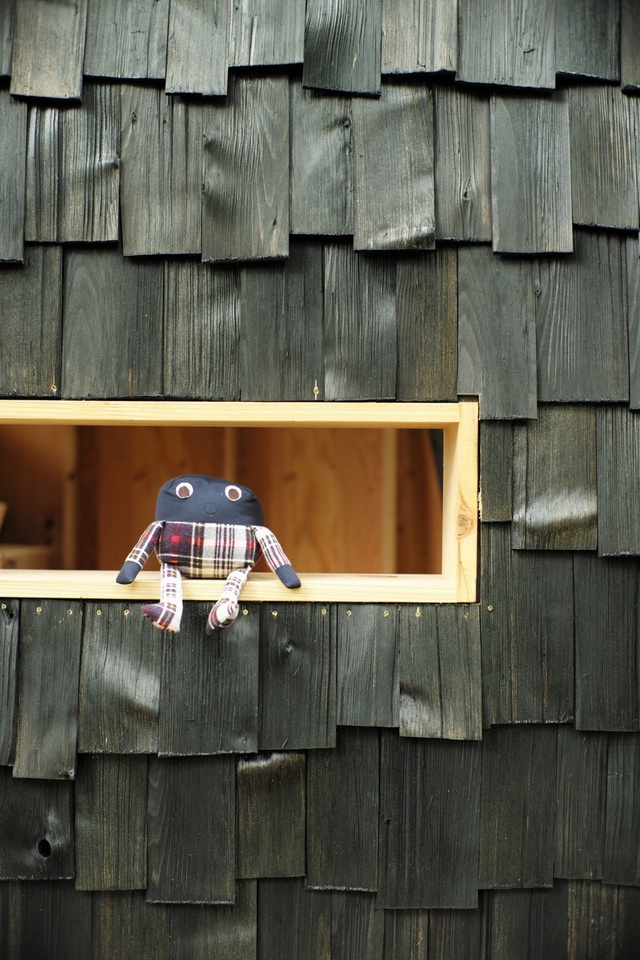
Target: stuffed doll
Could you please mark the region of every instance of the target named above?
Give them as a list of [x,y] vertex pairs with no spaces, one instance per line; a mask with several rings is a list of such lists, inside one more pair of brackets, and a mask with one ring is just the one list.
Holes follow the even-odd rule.
[[208,614],[207,633],[227,627],[236,620],[239,610],[238,597],[250,571],[261,554],[286,587],[298,588],[300,581],[274,534],[263,525],[263,511],[251,489],[217,478],[199,475],[185,475],[170,480],[159,490],[154,520],[146,529],[126,559],[116,579],[121,584],[131,584],[155,548],[161,564],[161,602],[143,605],[142,612],[158,628],[174,632],[179,630],[182,611],[182,576],[193,578],[226,578],[220,597]]

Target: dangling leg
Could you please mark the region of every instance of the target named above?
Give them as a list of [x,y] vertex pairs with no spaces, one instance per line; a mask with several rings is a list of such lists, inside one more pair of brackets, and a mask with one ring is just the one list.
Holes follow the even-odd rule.
[[238,596],[247,579],[250,568],[241,568],[230,573],[226,580],[219,599],[210,611],[207,623],[207,633],[212,633],[216,630],[230,626],[238,616],[239,611]]
[[179,630],[183,606],[181,574],[175,566],[165,563],[161,563],[161,595],[159,603],[142,605],[142,613],[157,627],[175,633]]

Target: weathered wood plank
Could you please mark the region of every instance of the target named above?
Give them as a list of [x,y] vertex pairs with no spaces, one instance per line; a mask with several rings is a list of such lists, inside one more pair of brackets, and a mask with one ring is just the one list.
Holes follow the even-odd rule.
[[555,407],[540,404],[538,408],[538,420],[514,427],[514,466],[512,544],[515,549],[595,550],[597,545],[596,432],[596,411],[590,407],[566,405]]
[[629,393],[626,299],[626,258],[625,239],[619,235],[577,229],[574,235],[574,253],[572,257],[541,259],[537,262],[536,313],[539,401],[544,402],[581,402],[628,401]]
[[43,242],[114,242],[118,240],[119,218],[119,168],[120,98],[114,86],[88,83],[84,88],[82,109],[62,109],[50,106],[32,106],[29,113],[26,191],[25,239]]
[[568,960],[580,960],[584,958],[633,957],[640,937],[640,891],[636,888],[617,887],[589,881],[577,881],[568,883],[568,921],[567,954]]
[[72,3],[52,3],[47,0],[16,0],[10,91],[16,96],[64,99],[80,99],[82,91],[82,79],[88,0],[76,0]]
[[622,89],[628,92],[638,92],[640,88],[640,48],[636,42],[636,38],[640,35],[640,9],[634,0],[621,0],[620,14],[621,18],[620,29],[620,69]]
[[201,249],[202,143],[203,114],[199,105],[168,96],[159,88],[124,84],[121,88],[121,199],[123,252],[126,257],[163,254],[199,254]]
[[478,816],[480,801],[481,744],[400,738],[390,731],[381,731],[380,837],[378,907],[394,909],[444,908],[471,909],[477,905],[478,877]]
[[84,65],[84,72],[86,76],[122,79],[160,80],[165,78],[166,68],[169,8],[170,0],[154,0],[153,4],[145,0],[89,0]]
[[640,554],[640,518],[637,508],[637,492],[640,479],[640,416],[621,407],[608,406],[598,409],[596,422],[597,434],[598,543],[598,551],[601,556],[634,556]]
[[162,264],[157,262],[147,263],[125,259],[118,249],[85,250],[69,249],[65,257],[62,380],[62,392],[65,397],[87,398],[92,397],[156,397],[161,395],[161,363],[158,356],[162,341]]
[[603,878],[606,883],[636,886],[640,884],[640,858],[638,852],[640,848],[640,806],[638,800],[640,796],[639,738],[635,735],[619,735],[609,734],[608,739],[608,769],[606,783],[606,816]]
[[15,12],[16,0],[6,0],[0,7],[0,77],[9,77],[11,72],[11,58],[15,25]]
[[638,187],[638,135],[640,128],[640,113],[637,99],[624,95],[617,86],[582,84],[569,87],[568,94],[570,126],[571,178],[571,190],[573,201],[573,221],[577,224],[624,229],[639,229]]
[[340,728],[335,750],[310,750],[307,755],[307,788],[306,841],[307,859],[306,884],[308,888],[361,891],[376,891],[378,883],[377,872],[380,776],[380,748],[378,731],[364,728]]
[[149,762],[148,806],[148,871],[147,900],[152,903],[234,903],[236,894],[235,873],[236,836],[235,817],[235,758],[231,756],[169,759],[151,758]]
[[491,100],[491,165],[493,250],[502,253],[570,253],[573,248],[572,221],[572,194],[569,125],[569,106],[566,96],[559,94],[552,97],[493,96]]
[[290,229],[293,234],[336,236],[353,234],[352,134],[351,100],[347,97],[325,95],[302,87],[301,83],[292,78],[290,83],[291,145],[290,172]]
[[46,883],[7,882],[0,885],[0,954],[7,960],[17,960],[28,957],[40,960],[72,960],[77,956],[91,957],[92,907],[92,898],[90,894],[76,891],[71,881],[50,881]]
[[537,416],[535,297],[531,263],[527,260],[500,258],[492,255],[489,245],[461,247],[458,251],[458,394],[480,394],[480,419],[533,419]]
[[502,726],[486,731],[483,743],[479,857],[479,887],[484,888],[524,888],[552,886],[555,845],[555,822],[548,812],[554,809],[556,797],[556,774],[557,730],[555,726]]
[[325,251],[324,276],[325,288],[324,308],[325,348],[325,399],[330,400],[394,399],[396,388],[396,355],[395,262],[360,256],[346,245],[327,244]]
[[[282,258],[288,256],[289,222],[289,93],[287,77],[274,75],[256,76],[232,76],[229,81],[229,93],[225,105],[209,105],[203,109],[204,137],[204,181],[202,215],[202,258],[206,261],[226,261]],[[202,176],[198,172],[198,190]]]
[[459,0],[457,79],[462,82],[538,88],[555,88],[555,0],[518,0],[506,9],[501,0]]
[[493,960],[509,960],[522,955],[523,948],[531,957],[543,957],[547,960],[567,960],[568,922],[568,889],[566,884],[556,884],[552,890],[510,891],[493,891],[487,898],[486,916],[487,938],[486,949]]
[[513,437],[514,425],[508,422],[486,421],[480,425],[479,451],[480,471],[480,515],[482,522],[509,522],[512,518],[513,450]]
[[27,105],[15,100],[4,87],[0,92],[0,128],[4,131],[0,144],[0,206],[3,212],[0,222],[0,262],[7,261],[22,262],[24,257],[24,231],[26,167]]
[[555,28],[555,60],[557,73],[616,81],[620,80],[620,0],[587,0],[581,5],[580,15],[576,17],[576,10],[572,0],[556,0]]
[[237,765],[238,855],[237,876],[243,878],[305,876],[305,753],[287,752],[240,757]]
[[284,263],[252,265],[240,271],[240,388],[242,400],[267,401],[324,400],[323,287],[323,251],[319,242],[291,241],[288,259]]
[[336,608],[338,724],[347,726],[378,727],[398,726],[399,688],[397,669],[396,607],[376,605],[340,605]]
[[240,274],[235,268],[219,269],[198,262],[174,259],[164,261],[163,269],[164,289],[163,302],[164,314],[163,397],[211,400],[240,400],[239,344],[240,328]]
[[[436,949],[432,950],[427,947],[430,925],[435,911],[384,911],[384,947],[382,960],[395,960],[400,957],[406,960],[424,960],[425,956],[434,957],[440,957]],[[462,955],[454,952],[452,955],[461,957]]]
[[640,730],[640,713],[637,654],[638,634],[638,582],[639,564],[637,560],[605,560],[588,554],[575,554],[574,561],[575,604],[576,729],[631,732]]
[[332,957],[331,932],[333,895],[328,892],[306,891],[303,879],[278,880],[266,879],[260,881],[258,903],[258,960],[271,960],[275,955],[282,960],[299,960],[303,957]]
[[458,605],[423,605],[416,607],[403,604],[398,613],[398,668],[400,687],[399,730],[402,737],[424,737],[457,740],[478,740],[482,738],[481,669],[479,615],[477,606]]
[[169,21],[165,91],[174,94],[226,95],[229,60],[229,43],[230,25],[233,9],[225,0],[171,0]]
[[429,87],[388,81],[382,85],[380,98],[354,98],[352,107],[354,128],[354,249],[359,250],[426,250],[435,248],[434,148],[433,95]]
[[364,3],[354,0],[307,0],[304,46],[304,59],[303,82],[305,86],[354,93],[379,94],[381,83],[382,0],[368,0]]
[[249,753],[258,750],[258,707],[259,613],[257,607],[244,605],[237,622],[229,629],[213,639],[205,633],[206,620],[211,604],[189,602],[185,606],[178,644],[169,634],[164,639],[160,705],[159,754],[168,756],[203,755],[221,753]]
[[629,345],[630,404],[630,408],[635,411],[640,410],[640,245],[638,236],[626,238],[627,291],[627,310]]
[[487,241],[492,239],[491,208],[491,166],[490,99],[488,95],[451,85],[438,84],[434,89],[435,123],[435,187],[437,199],[436,210],[436,238],[463,241]]
[[565,553],[513,552],[508,524],[484,524],[482,530],[481,556],[482,582],[481,625],[484,724],[559,723],[570,721],[574,712],[574,661],[573,638],[573,573],[571,554]]
[[44,601],[24,601],[21,605],[19,652],[18,716],[14,776],[50,779],[67,779],[75,776],[77,732],[77,713],[83,610],[79,601],[48,600]]
[[76,886],[77,890],[122,890],[145,889],[146,880],[147,757],[87,756],[82,761],[75,792]]
[[407,74],[449,72],[456,70],[457,59],[458,17],[458,0],[416,0],[382,0],[382,39],[381,62],[382,74]]
[[384,913],[376,908],[375,895],[364,893],[355,896],[349,893],[333,893],[332,901],[331,960],[382,960],[383,952],[384,922]]
[[396,256],[397,375],[396,396],[397,400],[451,401],[457,398],[456,386],[457,366],[457,252],[451,248],[441,247],[425,255],[414,254]]
[[17,700],[17,666],[20,605],[19,601],[4,600],[0,602],[0,766],[6,766],[13,763]]
[[0,880],[36,880],[69,879],[74,877],[74,841],[72,803],[72,783],[40,781],[12,778],[10,769],[2,767],[0,773]]
[[606,735],[580,733],[571,726],[558,727],[556,850],[554,872],[555,877],[578,879],[602,879],[605,842],[605,807],[608,803],[607,770],[608,745]]
[[[437,960],[447,960],[454,957],[458,960],[484,960],[485,923],[482,909],[476,910],[439,910],[429,911],[429,929],[427,957]],[[417,954],[415,960],[423,960],[424,952]],[[393,956],[390,960],[396,960]]]
[[321,749],[336,746],[336,670],[335,627],[332,623],[332,611],[317,604],[262,604],[260,615],[260,680],[261,688],[259,748],[263,750]]
[[148,624],[125,604],[113,603],[90,603],[85,605],[79,695],[78,750],[88,753],[124,754],[131,753],[156,753],[158,748],[158,721],[161,651],[158,634],[148,630]]
[[304,52],[305,0],[285,0],[279,3],[273,3],[268,0],[235,0],[232,9],[232,20],[230,61],[232,66],[247,67],[284,65],[302,63]]

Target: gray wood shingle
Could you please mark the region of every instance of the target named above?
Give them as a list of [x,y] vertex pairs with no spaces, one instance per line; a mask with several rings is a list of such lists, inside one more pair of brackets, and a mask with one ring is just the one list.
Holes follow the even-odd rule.
[[302,63],[304,54],[305,0],[282,0],[276,4],[268,0],[235,0],[231,7],[231,44],[230,61],[232,66],[244,67],[270,66]]
[[455,71],[457,62],[458,0],[417,0],[383,0],[382,11],[382,72],[388,74],[407,73],[405,74],[448,72]]
[[487,949],[493,960],[507,960],[515,955],[522,945],[526,944],[531,956],[556,960],[567,958],[568,924],[568,889],[566,884],[556,884],[553,889],[524,891],[492,891],[487,898],[486,914],[487,918]]
[[30,883],[8,882],[0,885],[0,952],[7,958],[36,957],[46,960],[54,960],[73,957],[74,953],[86,957],[91,956],[92,914],[92,894],[76,891],[72,882],[52,880],[46,883]]
[[45,880],[74,878],[74,843],[72,783],[49,780],[34,780],[12,777],[10,768],[2,767],[0,771],[0,879]]
[[15,25],[15,12],[16,0],[6,0],[0,7],[0,77],[9,77],[11,70],[11,58]]
[[13,760],[17,698],[17,664],[20,603],[15,601],[4,600],[0,602],[0,766],[12,764]]
[[23,262],[25,200],[27,108],[25,104],[12,98],[6,89],[0,89],[0,127],[3,131],[0,149],[0,206],[2,210],[0,221],[0,261],[12,261]]
[[269,960],[276,954],[282,960],[298,960],[303,955],[331,957],[332,897],[330,892],[306,891],[303,878],[286,880],[276,880],[266,879],[259,882],[258,917],[258,960]]
[[598,498],[598,550],[601,556],[632,556],[640,554],[640,520],[637,509],[637,493],[640,480],[640,419],[637,414],[619,406],[604,406],[597,409],[597,476]]
[[636,887],[640,885],[640,861],[638,855],[640,830],[639,783],[639,739],[637,735],[608,734],[608,759],[606,823],[604,850],[604,881],[609,884],[622,884]]
[[582,4],[579,17],[571,0],[555,0],[556,12],[555,20],[556,24],[556,69],[558,73],[616,81],[620,79],[620,0],[587,0]]
[[382,0],[367,0],[363,3],[355,0],[307,0],[305,28],[303,82],[305,86],[345,92],[376,95],[380,93],[381,76]]
[[621,0],[620,14],[621,18],[620,31],[620,61],[621,83],[622,89],[628,92],[638,92],[640,88],[640,49],[636,41],[640,31],[640,9],[634,0]]
[[336,606],[337,656],[337,722],[341,725],[349,726],[398,727],[399,688],[397,669],[397,617],[395,605],[346,605],[340,604]]
[[375,896],[366,892],[355,897],[345,893],[332,893],[332,919],[331,956],[332,960],[382,960],[384,921],[384,913],[376,908]]
[[513,505],[512,489],[513,481],[513,437],[514,425],[508,422],[486,421],[481,424],[479,442],[480,480],[480,517],[483,522],[507,522],[512,519]]
[[627,311],[629,347],[630,409],[635,410],[640,410],[640,256],[639,238],[635,237],[626,239],[627,291]]
[[88,76],[119,79],[164,80],[166,71],[168,24],[170,0],[105,0],[88,0],[86,39],[84,63],[84,73]]
[[169,20],[165,92],[171,93],[226,96],[229,61],[229,44],[230,24],[234,7],[225,0],[171,0]]
[[48,0],[16,0],[14,33],[12,54],[10,92],[16,96],[61,99],[80,99],[82,91],[82,72],[84,55],[88,0],[76,0],[72,3],[52,3]]
[[605,808],[608,801],[607,774],[608,746],[606,734],[581,733],[568,726],[562,726],[558,728],[556,850],[554,876],[575,879],[602,879],[605,842]]

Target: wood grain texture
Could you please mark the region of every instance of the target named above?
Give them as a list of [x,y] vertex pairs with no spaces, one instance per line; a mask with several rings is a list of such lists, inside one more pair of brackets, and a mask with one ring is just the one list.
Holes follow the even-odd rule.
[[167,46],[167,59],[165,91],[169,93],[212,95],[226,95],[229,60],[229,43],[230,25],[233,9],[225,0],[171,0]]
[[517,424],[514,428],[514,467],[512,544],[515,549],[595,550],[597,545],[596,430],[596,411],[591,407],[566,405],[555,407],[539,404],[538,419],[525,425]]
[[401,738],[389,731],[381,731],[381,765],[379,883],[377,906],[389,909],[449,908],[454,909],[471,909],[477,905],[478,875],[478,841],[481,761],[480,744]]
[[503,259],[492,255],[490,246],[483,245],[475,247],[460,247],[458,253],[458,394],[480,395],[480,418],[484,420],[535,419],[537,414],[535,297],[531,263],[523,259]]
[[554,726],[502,726],[486,731],[483,743],[479,857],[479,887],[491,889],[508,887],[514,889],[552,886],[555,848],[555,821],[549,814],[556,799],[556,774],[557,732]]
[[289,257],[284,263],[253,265],[242,269],[240,275],[240,390],[243,401],[307,401],[324,400],[323,288],[323,256],[321,243],[295,240],[290,243]]
[[637,415],[622,407],[604,406],[597,411],[597,477],[598,499],[598,551],[601,556],[634,556],[640,553],[640,522],[635,505],[636,493],[640,479],[640,421]]
[[232,5],[231,18],[231,47],[230,60],[232,66],[243,67],[271,66],[302,63],[304,52],[305,0],[285,0],[279,3],[273,3],[268,0],[238,0]]
[[438,956],[438,953],[427,948],[429,952],[425,953],[425,946],[428,942],[428,930],[434,912],[422,911],[386,911],[384,915],[384,943],[383,960],[393,960],[397,957],[402,957],[406,960],[422,960],[426,956]]
[[366,4],[353,0],[308,0],[306,7],[303,82],[305,86],[323,89],[365,94],[379,94],[381,81],[382,0],[366,0]]
[[316,604],[284,604],[262,604],[260,614],[260,725],[259,748],[265,750],[321,749],[336,746],[336,666],[335,633],[330,609]]
[[491,166],[490,99],[487,94],[451,85],[439,84],[434,87],[435,164],[436,220],[436,238],[463,241],[489,241],[492,236],[491,213]]
[[13,763],[17,700],[17,667],[20,606],[19,602],[2,599],[0,603],[0,766],[7,766]]
[[115,86],[87,83],[84,88],[82,109],[63,109],[53,106],[32,106],[29,112],[27,159],[25,234],[27,240],[43,242],[117,242],[119,226],[119,178],[120,98]]
[[640,882],[640,860],[638,856],[640,828],[639,788],[638,775],[640,768],[638,761],[639,739],[637,735],[622,735],[608,734],[608,769],[606,783],[607,796],[603,878],[606,883],[638,886]]
[[27,109],[26,105],[10,96],[9,92],[3,88],[0,92],[0,126],[4,133],[0,145],[0,205],[4,213],[0,221],[0,262],[22,262],[24,258],[24,236],[26,161]]
[[568,726],[562,726],[558,728],[556,850],[554,876],[575,879],[602,879],[605,842],[605,808],[608,802],[607,775],[608,744],[606,735],[581,733]]
[[120,86],[122,127],[121,144],[121,174],[122,245],[124,256],[139,256],[163,254],[199,254],[201,249],[202,141],[203,116],[199,105],[168,96],[158,87],[125,85]]
[[622,89],[628,92],[638,92],[640,88],[640,51],[635,39],[640,33],[640,9],[634,0],[621,0],[620,15],[620,76]]
[[122,890],[145,889],[146,882],[147,757],[89,756],[83,758],[75,794],[76,890]]
[[0,771],[0,880],[37,880],[70,879],[74,877],[74,843],[72,797],[72,784],[63,782],[20,779],[11,776],[10,769],[2,767]]
[[166,71],[168,24],[170,0],[155,0],[151,3],[146,0],[88,0],[88,7],[84,70],[85,75],[99,77],[119,79],[164,80]]
[[490,956],[496,960],[505,960],[518,955],[525,943],[530,956],[543,957],[554,960],[567,957],[568,928],[568,889],[566,884],[556,884],[552,890],[508,891],[497,890],[488,895],[486,908],[487,948]]
[[239,618],[232,630],[225,631],[212,640],[205,632],[206,620],[212,603],[195,603],[185,605],[179,643],[175,643],[170,635],[166,635],[164,644],[160,701],[159,754],[169,756],[256,752],[258,737],[258,672],[259,612],[257,607],[243,604]]
[[392,727],[398,725],[399,689],[397,669],[396,608],[391,606],[371,605],[340,605],[336,607],[337,667],[337,721],[339,725],[366,727]]
[[232,76],[229,82],[229,94],[224,105],[208,105],[204,110],[204,188],[202,196],[202,259],[208,262],[283,258],[288,255],[289,224],[289,93],[287,76],[270,75]]
[[536,295],[536,313],[539,401],[579,402],[628,401],[629,395],[626,295],[626,257],[625,240],[618,235],[578,229],[574,235],[574,254],[571,258],[540,260],[537,264]]
[[640,256],[639,237],[627,237],[626,246],[627,288],[627,311],[629,346],[630,409],[636,411],[640,409]]
[[572,557],[567,553],[513,552],[509,527],[501,524],[484,524],[482,530],[481,554],[482,584],[481,623],[484,725],[524,723],[561,723],[569,721],[574,715],[573,593]]
[[427,250],[435,247],[433,94],[429,88],[388,81],[382,85],[380,98],[354,98],[352,107],[354,127],[354,249],[374,251],[411,250]]
[[306,845],[307,855],[306,886],[311,889],[376,891],[378,883],[377,873],[380,776],[380,752],[378,731],[361,728],[340,728],[335,749],[309,751],[307,755],[307,782]]
[[514,427],[512,423],[496,421],[492,422],[486,421],[480,425],[479,447],[480,499],[480,516],[483,523],[492,522],[509,522],[512,518],[513,448],[513,435]]
[[479,620],[478,608],[474,606],[426,605],[415,607],[403,604],[398,613],[398,668],[400,687],[399,728],[400,736],[438,738],[457,740],[478,740],[482,739],[481,666]]
[[571,171],[569,127],[569,107],[566,97],[559,95],[547,97],[494,96],[491,100],[491,162],[493,250],[502,253],[570,253],[573,249]]
[[36,957],[40,960],[71,960],[75,956],[91,956],[92,911],[92,898],[90,894],[76,891],[73,882],[53,880],[46,883],[29,883],[13,882],[3,883],[0,887],[0,953],[9,960],[25,957]]
[[290,229],[292,234],[336,236],[353,234],[353,160],[351,100],[345,96],[329,96],[304,88],[299,80],[291,77],[290,86],[291,149],[290,160]]
[[62,99],[80,99],[82,91],[82,79],[88,0],[76,0],[72,2],[52,3],[47,0],[16,0],[15,23],[11,68],[11,93],[17,96]]
[[305,823],[306,785],[305,780],[306,762],[304,753],[293,752],[277,753],[238,757],[236,778],[237,782],[238,859],[237,874],[240,878],[305,876]]
[[615,81],[620,80],[620,3],[612,0],[588,0],[581,7],[580,15],[576,16],[575,7],[570,0],[556,0],[556,35],[555,39],[556,57],[556,69],[558,73]]
[[457,19],[458,1],[436,0],[432,3],[427,0],[382,0],[382,44],[381,57],[383,74],[409,73],[407,74],[450,72],[456,70],[458,27]]
[[203,903],[234,904],[236,895],[235,870],[236,834],[235,823],[235,759],[231,757],[168,759],[151,758],[149,762],[148,806],[148,868],[147,901],[153,903]]
[[161,648],[158,638],[136,610],[123,603],[87,603],[85,607],[79,694],[78,747],[81,752],[97,754],[155,753],[158,748],[158,724]]
[[396,261],[397,374],[396,399],[404,401],[410,400],[429,401],[438,399],[446,401],[457,398],[456,386],[457,368],[457,256],[455,249],[440,247],[432,252],[424,254],[398,255]]
[[575,604],[576,720],[576,729],[581,730],[632,732],[640,730],[640,714],[637,655],[638,631],[637,605],[638,601],[638,561],[603,559],[587,554],[576,554],[574,558]]
[[16,0],[5,0],[0,9],[0,77],[9,77],[11,72],[11,58],[15,25],[15,12]]
[[638,188],[638,133],[640,129],[640,112],[637,100],[622,93],[616,86],[583,84],[570,87],[568,91],[570,125],[571,179],[574,224],[637,230],[639,225]]
[[640,932],[640,895],[638,889],[612,886],[580,880],[568,883],[568,960],[578,960],[582,957],[615,956],[633,956]]
[[555,88],[555,0],[518,0],[505,9],[500,0],[458,0],[458,57],[456,78],[461,82],[506,85],[520,87]]
[[63,352],[62,394],[68,397],[108,396],[137,398],[161,395],[162,291],[162,265],[156,262],[147,263],[125,259],[117,248],[94,251],[71,249],[66,253],[64,283]]
[[384,913],[376,908],[376,903],[374,894],[364,893],[356,897],[344,893],[332,893],[332,921],[331,954],[332,960],[351,960],[357,958],[372,960],[382,960],[384,925]]
[[324,273],[325,283],[324,309],[325,349],[325,400],[387,399],[394,397],[396,388],[396,355],[395,263],[361,256],[345,245],[327,244],[325,251]]
[[185,398],[208,400],[236,400],[240,398],[239,350],[240,324],[240,275],[234,268],[219,270],[195,261],[171,258],[163,263],[164,352],[163,357],[163,397]]
[[[455,957],[461,960],[481,960],[483,953],[485,922],[481,910],[434,910],[429,912],[428,957],[444,960],[449,957]],[[418,953],[416,960],[423,960],[423,953]]]
[[47,600],[24,602],[21,606],[19,653],[18,716],[14,776],[48,779],[69,779],[75,776],[77,733],[77,712],[83,612],[81,602]]
[[258,915],[258,960],[269,960],[276,955],[282,960],[297,960],[304,956],[332,957],[332,913],[333,895],[329,892],[306,891],[303,878],[278,880],[266,879],[259,882]]

